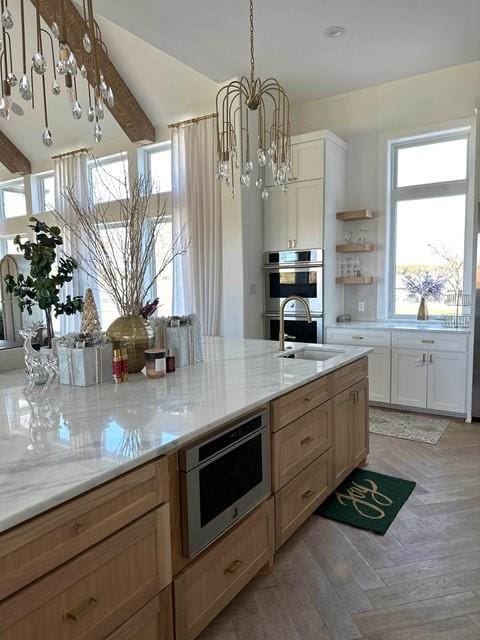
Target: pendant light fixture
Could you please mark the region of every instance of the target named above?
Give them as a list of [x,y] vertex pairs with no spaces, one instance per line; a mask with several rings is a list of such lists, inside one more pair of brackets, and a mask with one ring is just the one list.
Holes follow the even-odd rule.
[[[285,192],[291,173],[291,145],[289,111],[289,100],[283,88],[275,78],[261,79],[255,76],[254,25],[253,0],[250,0],[250,78],[244,76],[239,80],[234,80],[220,89],[217,95],[216,105],[217,115],[217,175],[218,179],[232,186],[232,195],[235,195],[234,176],[235,169],[240,172],[240,184],[247,189],[253,180],[260,190],[263,198],[268,198],[265,179],[266,170],[272,171],[273,184],[282,186]],[[251,140],[252,126],[256,114],[256,142]]]
[[[70,43],[70,32],[74,29],[69,23],[69,0],[52,0],[53,20],[50,25],[44,25],[40,13],[40,0],[33,0],[35,11],[35,40],[29,43],[25,35],[31,30],[26,28],[29,18],[25,6],[26,0],[20,0],[20,16],[10,9],[7,0],[0,0],[0,81],[1,85],[0,106],[0,116],[8,120],[12,112],[22,116],[23,111],[17,103],[13,101],[12,88],[18,86],[19,95],[25,101],[30,102],[32,109],[36,109],[35,82],[41,82],[40,92],[42,100],[44,127],[41,138],[44,145],[49,148],[53,143],[53,136],[49,126],[48,109],[48,97],[65,92],[70,100],[70,117],[80,120],[84,111],[80,102],[79,91],[81,81],[85,80],[88,99],[87,120],[94,124],[93,137],[99,143],[102,138],[102,130],[99,122],[104,116],[104,103],[111,109],[114,105],[114,97],[112,89],[106,82],[100,65],[101,53],[108,57],[107,50],[93,12],[93,0],[83,0],[83,34],[77,60]],[[19,40],[21,45],[21,67],[18,82],[14,70],[18,62],[12,57],[12,41]],[[51,82],[50,91],[45,88],[48,74]],[[20,25],[19,34],[15,33],[16,25]],[[53,42],[58,41],[58,49]],[[31,60],[29,68],[26,60]]]

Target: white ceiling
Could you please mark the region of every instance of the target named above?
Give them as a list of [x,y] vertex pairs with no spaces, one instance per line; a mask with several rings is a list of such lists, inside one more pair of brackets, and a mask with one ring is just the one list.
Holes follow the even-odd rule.
[[[480,59],[480,0],[258,0],[255,7],[256,23],[257,72],[262,77],[272,75],[278,78],[286,88],[293,102],[304,102]],[[219,81],[249,72],[248,38],[248,0],[177,0],[170,2],[155,0],[95,0],[95,9],[118,24],[214,80]],[[340,39],[328,39],[323,36],[323,29],[331,25],[343,25],[348,33]]]

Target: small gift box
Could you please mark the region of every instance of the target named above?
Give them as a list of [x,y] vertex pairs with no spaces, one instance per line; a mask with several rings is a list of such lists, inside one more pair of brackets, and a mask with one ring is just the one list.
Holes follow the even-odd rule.
[[152,321],[155,337],[155,345],[164,348],[175,356],[175,360],[176,368],[192,365],[203,361],[200,321],[194,313],[188,316],[166,317],[158,318]]
[[112,344],[109,342],[101,342],[91,345],[87,341],[67,336],[68,340],[64,340],[57,348],[59,363],[59,375],[61,384],[69,384],[75,386],[89,386],[112,381]]

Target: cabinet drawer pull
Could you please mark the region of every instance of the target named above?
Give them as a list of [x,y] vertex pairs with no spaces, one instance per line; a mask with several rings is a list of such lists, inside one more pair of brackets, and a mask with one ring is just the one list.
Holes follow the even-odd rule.
[[359,396],[358,391],[351,391],[350,393],[350,397],[353,403],[355,404],[358,402]]
[[301,440],[300,444],[303,446],[309,444],[314,441],[314,438],[312,436],[308,436]]
[[304,397],[304,401],[306,402],[310,402],[312,401],[312,397],[307,395],[307,396]]
[[85,523],[77,522],[72,526],[76,535],[78,535],[80,531],[85,525]]
[[435,341],[431,339],[422,339],[422,341],[421,342],[425,344],[434,344]]
[[311,498],[314,494],[315,496],[315,491],[308,489],[308,490],[304,492],[301,496],[301,499],[304,500]]
[[88,611],[92,607],[98,604],[98,600],[91,596],[90,596],[66,613],[64,617],[69,620],[76,621]]
[[357,340],[362,340],[365,338],[362,336],[352,336],[352,339]]
[[235,573],[240,567],[243,563],[242,561],[237,559],[238,560],[233,561],[226,569],[225,567],[224,573],[225,575],[230,574],[230,575]]

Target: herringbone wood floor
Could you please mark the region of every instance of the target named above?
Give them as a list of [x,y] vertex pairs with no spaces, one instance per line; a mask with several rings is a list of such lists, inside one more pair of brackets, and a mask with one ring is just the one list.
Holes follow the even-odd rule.
[[304,525],[277,554],[273,572],[255,579],[200,636],[200,640],[352,640],[358,638],[373,640],[480,640],[480,425],[455,424],[450,426],[436,446],[381,436],[372,435],[369,469],[414,480],[418,483],[416,489],[384,537],[379,536],[313,516]]

